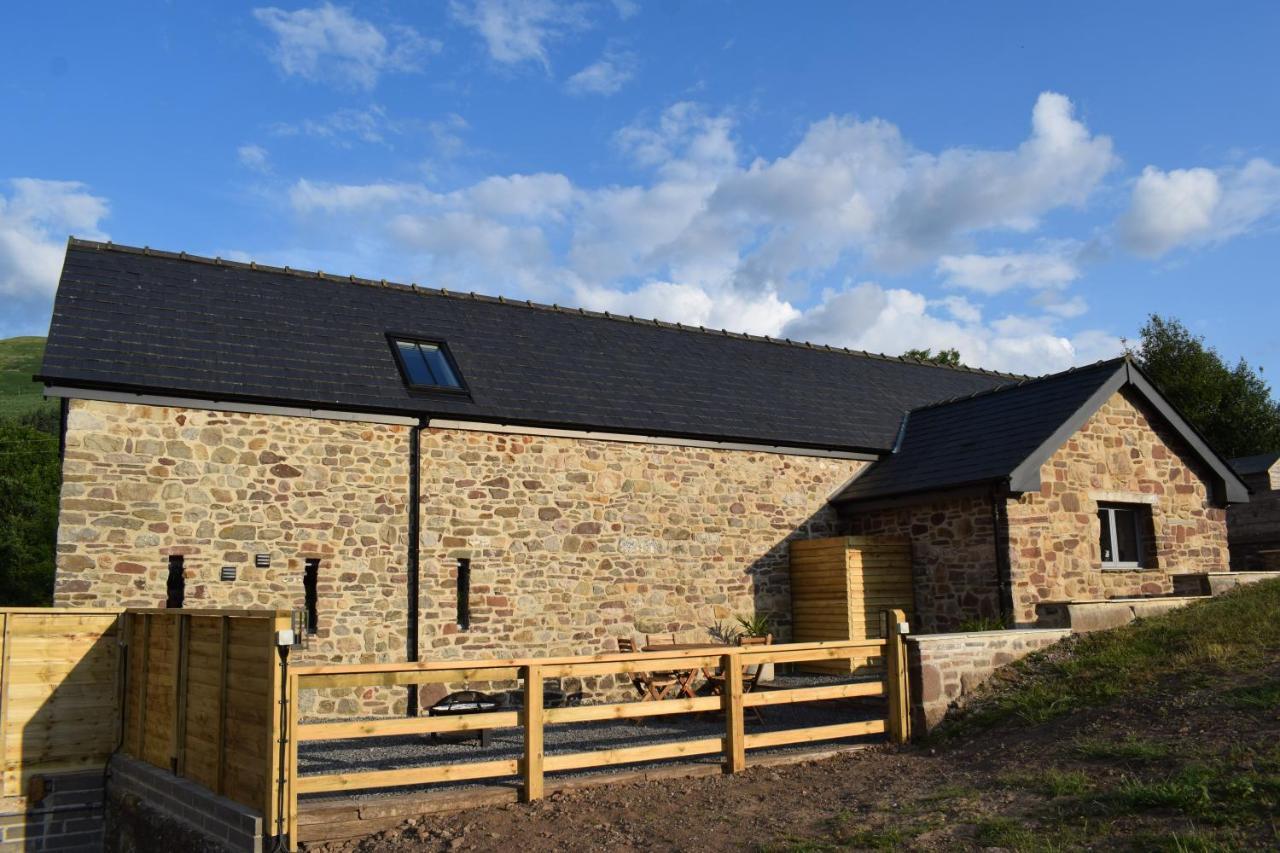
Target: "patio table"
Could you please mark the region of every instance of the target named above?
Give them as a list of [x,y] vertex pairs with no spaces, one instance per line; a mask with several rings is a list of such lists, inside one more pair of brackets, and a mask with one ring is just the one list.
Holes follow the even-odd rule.
[[[648,652],[661,652],[703,650],[717,651],[728,647],[723,644],[713,643],[656,643],[643,646],[641,651]],[[673,670],[677,683],[677,697],[697,698],[697,694],[693,689],[693,680],[700,671],[706,679],[709,675],[705,667],[697,667],[686,670]]]

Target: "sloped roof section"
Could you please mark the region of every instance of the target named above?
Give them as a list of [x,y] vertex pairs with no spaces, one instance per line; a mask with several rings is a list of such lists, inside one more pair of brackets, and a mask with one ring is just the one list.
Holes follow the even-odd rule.
[[1242,476],[1266,473],[1280,461],[1280,450],[1249,456],[1230,459],[1230,464],[1235,471]]
[[[46,384],[191,398],[616,432],[870,452],[886,452],[893,444],[903,412],[934,401],[993,388],[1011,380],[1008,375],[927,365],[913,361],[676,326],[428,289],[73,240],[69,243],[40,378]],[[470,393],[449,395],[412,392],[403,383],[388,343],[388,334],[446,342]]]
[[832,500],[837,503],[847,504],[989,485],[1013,493],[1039,490],[1041,465],[1115,392],[1128,385],[1147,400],[1213,472],[1215,496],[1222,502],[1247,501],[1247,489],[1229,465],[1209,447],[1199,435],[1127,358],[1119,358],[1050,376],[1008,384],[964,398],[915,409],[906,415],[896,450],[871,465]]

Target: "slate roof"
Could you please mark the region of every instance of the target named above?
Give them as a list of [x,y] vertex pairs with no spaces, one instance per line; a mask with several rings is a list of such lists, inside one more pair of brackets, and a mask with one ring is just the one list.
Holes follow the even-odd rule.
[[[902,359],[676,326],[409,286],[215,260],[72,239],[68,247],[39,380],[56,385],[230,401],[833,449],[883,451],[892,447],[903,412],[939,400],[981,391],[1010,382],[1009,375],[934,366]],[[447,342],[471,395],[412,394],[402,382],[388,343],[388,332]]]
[[1266,473],[1280,460],[1280,450],[1266,453],[1231,459],[1230,463],[1236,472],[1242,476]]
[[897,451],[873,464],[834,499],[838,502],[886,497],[1003,481],[1044,442],[1107,381],[1124,368],[1122,358],[1113,360],[1023,383],[1005,385],[986,393],[916,409],[908,413]]

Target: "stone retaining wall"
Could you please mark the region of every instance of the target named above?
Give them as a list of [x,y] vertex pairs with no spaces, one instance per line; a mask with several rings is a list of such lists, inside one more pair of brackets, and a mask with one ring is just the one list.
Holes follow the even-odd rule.
[[965,696],[987,680],[997,668],[1051,645],[1070,635],[1071,631],[1063,629],[1020,629],[1012,630],[928,635],[912,635],[907,638],[911,681],[913,734],[923,735],[940,723],[950,708],[962,702]]

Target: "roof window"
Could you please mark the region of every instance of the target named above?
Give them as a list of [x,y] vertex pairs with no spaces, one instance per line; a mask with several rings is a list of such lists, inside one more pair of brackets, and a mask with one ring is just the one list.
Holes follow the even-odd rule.
[[440,342],[418,341],[393,337],[392,343],[405,382],[413,389],[464,390],[464,385],[445,344]]

